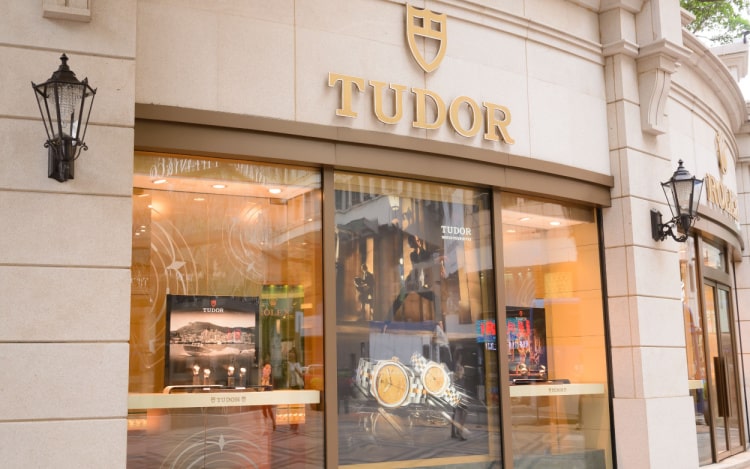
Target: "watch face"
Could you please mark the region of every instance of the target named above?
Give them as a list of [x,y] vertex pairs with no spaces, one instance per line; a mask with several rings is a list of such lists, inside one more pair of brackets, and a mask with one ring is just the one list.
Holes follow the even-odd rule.
[[385,407],[398,407],[405,401],[408,396],[411,383],[408,375],[404,367],[395,362],[386,362],[381,365],[377,366],[373,376],[373,380],[372,385],[374,390],[373,394],[381,405]]
[[448,374],[444,367],[435,363],[431,363],[422,373],[422,380],[425,390],[434,396],[439,397],[447,388],[450,383]]

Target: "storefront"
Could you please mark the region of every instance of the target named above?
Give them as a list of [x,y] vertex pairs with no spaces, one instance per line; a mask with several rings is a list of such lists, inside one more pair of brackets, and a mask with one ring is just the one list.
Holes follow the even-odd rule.
[[[149,148],[151,139],[162,140],[171,153],[136,151],[133,202],[133,295],[132,299],[129,464],[279,464],[300,461],[315,467],[330,463],[332,450],[341,467],[392,462],[429,466],[481,467],[502,461],[502,428],[507,425],[517,467],[548,463],[612,467],[606,350],[597,208],[491,189],[371,173],[248,161],[245,154],[228,159],[174,153],[182,138],[165,142],[165,135],[194,135],[206,145],[223,146],[227,130],[143,121],[137,139]],[[404,158],[401,151],[352,146],[352,155],[376,152],[381,160]],[[289,138],[275,144],[292,155],[298,140]],[[262,385],[264,365],[270,364],[272,388]],[[432,174],[456,171],[455,161]],[[240,139],[256,140],[259,136],[240,131]],[[498,276],[497,261],[505,266]]]
[[[408,5],[382,5],[389,31],[408,30],[387,47],[399,51],[403,69],[363,69],[334,54],[310,70],[304,93],[319,100],[315,117],[331,126],[284,123],[160,105],[141,105],[137,110],[133,208],[133,267],[140,284],[132,299],[131,376],[128,459],[131,465],[287,465],[360,467],[388,465],[459,467],[513,466],[563,465],[608,468],[614,465],[600,242],[601,206],[608,205],[612,177],[592,171],[512,155],[514,146],[529,148],[528,131],[513,121],[524,121],[523,107],[501,86],[475,87],[445,48],[466,23]],[[456,86],[416,79],[420,74],[456,74]],[[606,150],[600,137],[581,147],[592,161]],[[193,398],[195,407],[179,407],[175,402]],[[369,50],[374,63],[382,53],[377,45]],[[272,387],[262,382],[270,365]],[[236,344],[237,331],[249,339]],[[204,394],[216,396],[208,407]]]
[[[102,435],[112,452],[91,465],[122,467],[379,467],[628,468],[697,467],[743,456],[749,442],[742,333],[744,314],[742,185],[746,111],[737,84],[721,60],[680,27],[680,9],[668,2],[647,2],[639,7],[568,1],[496,6],[461,0],[434,1],[190,2],[141,0],[131,9],[103,0],[90,25],[122,31],[122,47],[91,40],[84,25],[70,33],[78,50],[95,49],[76,71],[100,87],[96,99],[116,105],[90,127],[92,139],[72,181],[29,187],[1,178],[5,217],[45,210],[58,190],[73,216],[62,223],[65,240],[82,230],[92,235],[90,246],[43,254],[20,232],[8,227],[5,267],[13,305],[29,307],[45,333],[31,332],[19,320],[11,321],[0,354],[27,356],[21,363],[91,363],[63,376],[68,386],[82,379],[96,386],[84,405],[42,406],[28,414],[6,405],[2,433],[18,448],[34,433]],[[704,182],[696,222],[683,243],[651,238],[649,209],[667,210],[660,186],[680,161]],[[89,294],[70,293],[89,314],[60,329],[74,306],[51,313],[11,294],[21,288],[51,289],[68,279],[87,280]],[[42,398],[13,385],[9,403]],[[25,459],[0,450],[4,459],[23,466]],[[41,467],[57,459],[51,453],[37,457]],[[43,21],[70,22],[71,13]],[[64,402],[80,402],[72,390]]]

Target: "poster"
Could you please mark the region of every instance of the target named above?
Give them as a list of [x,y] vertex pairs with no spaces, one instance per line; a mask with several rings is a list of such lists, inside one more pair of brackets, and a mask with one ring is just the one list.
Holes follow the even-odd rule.
[[506,332],[510,379],[513,381],[530,379],[531,380],[547,380],[549,373],[547,361],[546,326],[545,310],[541,308],[523,308],[507,307],[506,312]]
[[167,295],[167,330],[165,386],[214,386],[243,387],[254,384],[257,367],[257,357],[259,297],[173,295]]

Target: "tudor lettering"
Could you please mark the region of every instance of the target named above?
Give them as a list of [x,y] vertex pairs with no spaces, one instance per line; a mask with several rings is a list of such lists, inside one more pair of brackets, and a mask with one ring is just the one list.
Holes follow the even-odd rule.
[[471,240],[472,233],[471,228],[467,227],[463,227],[446,225],[441,225],[442,239],[453,240]]
[[459,96],[453,99],[448,106],[439,94],[429,89],[413,87],[409,90],[406,85],[396,84],[388,84],[382,81],[370,80],[366,88],[364,78],[330,72],[328,76],[328,87],[340,86],[340,104],[336,111],[337,116],[355,118],[359,116],[355,107],[355,91],[361,94],[371,90],[373,97],[372,111],[380,122],[391,125],[399,123],[403,119],[405,95],[410,94],[413,98],[414,117],[412,123],[413,128],[432,130],[440,128],[447,120],[454,131],[460,135],[469,138],[476,136],[484,128],[483,139],[491,141],[503,141],[508,144],[514,144],[515,140],[510,135],[508,128],[511,122],[511,115],[508,107],[484,101],[481,106],[472,98],[465,96]]

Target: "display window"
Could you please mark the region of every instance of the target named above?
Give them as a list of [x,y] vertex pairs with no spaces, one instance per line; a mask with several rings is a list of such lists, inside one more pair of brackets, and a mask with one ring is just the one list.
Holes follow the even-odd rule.
[[363,467],[389,462],[398,467],[489,467],[500,463],[499,390],[495,287],[492,253],[491,194],[487,191],[442,184],[338,171],[335,175],[336,338],[338,363],[338,404],[339,465]]
[[[133,467],[324,467],[329,449],[340,467],[503,467],[502,444],[506,444],[517,468],[547,464],[610,468],[612,461],[606,355],[596,212],[590,209],[482,189],[378,175],[184,155],[137,152],[134,164],[128,461]],[[322,226],[323,174],[334,182],[326,191],[332,226]],[[324,323],[334,356],[323,357],[323,305],[331,305]],[[323,273],[330,270],[333,287],[328,302],[323,299]],[[504,265],[496,270],[494,247],[502,245]],[[324,263],[322,248],[324,231],[331,246]],[[326,442],[324,424],[339,439]],[[508,389],[510,408],[500,409]],[[502,287],[505,306],[495,296]]]
[[502,233],[506,314],[506,342],[501,349],[507,354],[509,384],[512,453],[515,467],[567,467],[612,468],[607,358],[597,222],[594,209],[510,194],[502,194]]
[[323,377],[321,219],[321,180],[319,171],[293,166],[261,164],[235,160],[140,152],[135,155],[133,201],[133,234],[129,398],[128,465],[134,467],[280,467],[298,464],[313,467],[323,467]]

